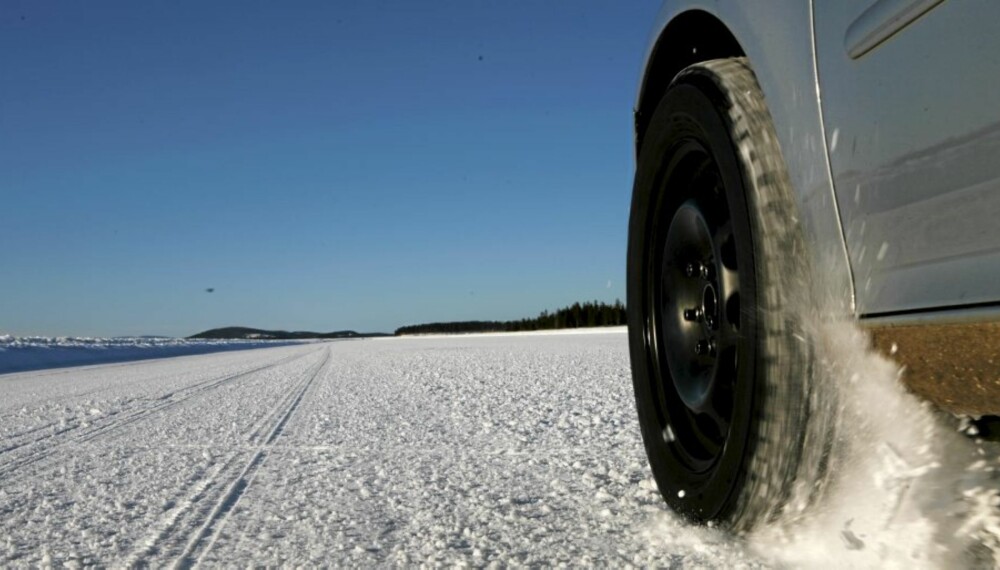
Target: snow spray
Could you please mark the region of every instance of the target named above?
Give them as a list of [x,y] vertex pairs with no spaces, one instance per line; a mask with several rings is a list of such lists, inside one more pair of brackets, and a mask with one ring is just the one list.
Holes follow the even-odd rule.
[[[801,311],[803,327],[815,350],[811,415],[806,448],[793,498],[776,521],[764,524],[746,538],[748,549],[779,566],[818,568],[994,568],[1000,566],[1000,446],[959,432],[969,426],[909,393],[900,380],[904,370],[871,347],[869,336],[854,320],[830,317],[844,312],[810,306]],[[835,299],[827,294],[818,298]]]

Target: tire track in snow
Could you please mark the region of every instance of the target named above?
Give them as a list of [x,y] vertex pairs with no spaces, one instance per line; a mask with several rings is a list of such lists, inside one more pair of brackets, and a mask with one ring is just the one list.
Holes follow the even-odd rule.
[[[138,403],[141,407],[144,403],[153,402],[155,408],[175,395],[181,393],[180,399],[187,393],[212,383],[228,380],[242,375],[260,371],[273,366],[282,364],[279,362],[255,367],[235,373],[220,375],[213,375],[209,378],[179,389],[173,390],[155,397],[131,398],[125,401],[123,407],[108,413],[99,418],[75,417],[52,422],[39,426],[29,428],[6,436],[6,440],[13,440],[10,444],[0,449],[0,455],[47,440],[82,427],[89,427],[96,423],[100,426],[115,422],[109,420],[117,420],[119,416],[126,417],[130,414],[151,408],[143,407],[138,410],[128,404]],[[144,383],[154,383],[172,376],[163,374],[142,379]],[[53,430],[32,439],[19,441],[18,439],[43,430]],[[73,395],[74,398],[81,398],[90,394],[103,391],[107,387],[102,387],[77,395]],[[15,417],[14,413],[0,418]]]
[[[237,373],[215,378],[159,396],[153,406],[129,410],[117,411],[102,418],[108,420],[79,433],[75,431],[83,426],[83,422],[31,440],[10,445],[0,451],[0,456],[16,450],[33,446],[57,438],[49,445],[26,455],[18,456],[4,462],[0,462],[0,478],[16,477],[18,470],[52,456],[66,446],[89,442],[126,426],[159,414],[193,398],[215,389],[249,377],[253,375],[306,357],[319,351],[311,351],[307,353],[285,357],[277,361]],[[71,434],[61,438],[57,437],[67,433]]]
[[239,463],[238,459],[245,456],[245,447],[230,453],[206,478],[192,478],[193,491],[190,486],[182,489],[180,493],[189,495],[165,515],[152,535],[142,542],[142,546],[126,559],[124,566],[129,567],[160,565],[173,558],[173,567],[187,568],[198,565],[200,561],[212,548],[232,511],[253,481],[257,471],[264,462],[274,442],[281,434],[321,372],[330,360],[331,353],[328,347],[321,361],[304,374],[301,381],[260,421],[252,428],[247,436],[249,444],[257,449],[246,463]]
[[[163,405],[163,400],[167,400],[180,393],[179,398],[184,398],[190,391],[197,391],[208,385],[212,388],[218,383],[278,366],[288,361],[303,357],[306,355],[292,355],[276,362],[254,367],[239,372],[215,376],[188,386],[168,392],[152,398],[137,398],[129,399],[127,403],[138,402],[155,402],[154,406]],[[71,425],[28,441],[16,441],[0,450],[0,455],[20,448],[25,447],[79,428],[86,422],[78,418],[72,418]],[[15,440],[20,437],[56,426],[60,422],[51,423],[27,429],[23,431],[6,436],[7,440]],[[91,424],[102,419],[114,419],[123,414],[133,413],[152,408],[144,408],[135,410],[125,407],[97,419],[92,419]],[[162,379],[171,377],[168,375],[158,375],[142,380],[148,383],[154,383]],[[102,387],[79,395],[73,395],[77,398],[106,389]]]
[[[278,361],[237,373],[214,378],[177,390],[173,390],[154,399],[154,406],[137,409],[127,409],[119,410],[93,421],[100,424],[95,426],[91,423],[86,425],[93,428],[75,437],[70,436],[66,439],[57,440],[54,444],[31,455],[14,459],[5,463],[0,463],[0,475],[4,475],[13,469],[32,463],[49,455],[58,448],[69,443],[80,443],[92,440],[101,434],[135,422],[151,414],[161,412],[205,392],[244,378],[250,375],[305,357],[306,354],[288,356]],[[78,421],[73,425],[28,441],[15,443],[0,450],[0,455],[45,441],[83,427],[86,422]],[[135,401],[150,401],[149,398]]]
[[[16,373],[33,379],[34,381],[70,373],[87,374],[128,366],[158,364],[173,357],[166,357],[157,359],[100,365],[89,365],[59,369],[31,371]],[[87,397],[109,391],[110,387],[106,385],[101,385],[86,391],[66,394],[46,399],[48,404],[56,404],[67,401],[77,402]],[[4,435],[5,439],[14,439],[59,425],[61,421],[54,421],[46,424],[28,428],[22,431]],[[154,376],[141,378],[142,383],[155,384],[162,380],[174,378],[175,374],[161,373]],[[221,378],[215,371],[226,366],[213,365],[209,370],[203,371],[210,379],[195,381],[199,384]],[[21,415],[16,412],[8,412],[0,415],[0,424],[9,419],[16,419]],[[156,400],[157,398],[131,398],[128,403],[136,400],[147,401]],[[1,380],[20,380],[20,378],[12,378],[8,375]],[[80,423],[78,418],[72,418],[73,423]],[[0,450],[1,455],[5,450]]]

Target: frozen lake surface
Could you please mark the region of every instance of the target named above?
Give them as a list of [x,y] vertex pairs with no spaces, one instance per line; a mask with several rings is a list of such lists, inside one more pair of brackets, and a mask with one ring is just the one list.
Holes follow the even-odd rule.
[[[913,429],[938,465],[909,465],[905,449],[885,465],[881,423],[870,429],[871,451],[854,446],[825,507],[746,538],[683,523],[665,509],[649,473],[635,420],[625,329],[579,333],[395,338],[310,344],[101,366],[0,375],[0,566],[328,565],[361,567],[420,564],[660,566],[684,568],[843,567],[933,567],[954,560],[990,562],[989,525],[996,527],[995,448],[958,435],[946,422],[892,391],[890,412],[921,416],[915,428],[906,417],[895,422],[899,429]],[[889,500],[893,515],[871,522],[867,514]]]
[[125,362],[256,348],[297,344],[302,341],[192,339],[160,337],[127,337],[105,338],[70,337],[16,337],[0,334],[0,374],[52,368]]

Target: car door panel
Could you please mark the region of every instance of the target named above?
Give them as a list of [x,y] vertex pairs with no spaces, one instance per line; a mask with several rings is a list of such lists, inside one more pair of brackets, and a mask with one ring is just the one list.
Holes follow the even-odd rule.
[[1000,77],[1000,3],[981,0],[953,1],[911,0],[817,0],[814,4],[817,62],[832,174],[854,275],[859,314],[878,314],[1000,301],[1000,88],[995,78]]

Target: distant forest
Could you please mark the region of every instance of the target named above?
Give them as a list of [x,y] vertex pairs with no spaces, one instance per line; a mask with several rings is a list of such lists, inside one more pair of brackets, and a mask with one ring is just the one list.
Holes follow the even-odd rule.
[[574,304],[551,313],[543,311],[537,317],[511,321],[468,321],[432,323],[406,326],[396,329],[395,335],[439,333],[509,332],[554,329],[626,325],[625,305],[618,299],[612,305],[596,301]]
[[360,333],[350,330],[321,333],[306,331],[267,330],[245,327],[225,327],[206,331],[186,337],[190,339],[242,339],[265,340],[290,340],[323,339],[362,338],[385,336],[391,336],[385,333]]

